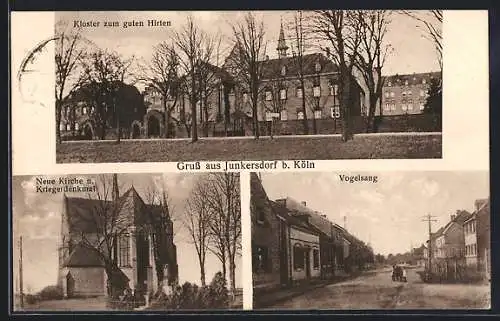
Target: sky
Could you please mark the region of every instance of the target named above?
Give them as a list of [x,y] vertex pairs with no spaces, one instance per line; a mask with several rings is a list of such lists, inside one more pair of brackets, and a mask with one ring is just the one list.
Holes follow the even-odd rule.
[[[221,56],[225,57],[232,47],[231,41],[232,37],[231,24],[241,20],[246,11],[183,11],[129,12],[122,11],[96,12],[78,11],[80,12],[56,12],[56,21],[66,21],[70,26],[74,26],[74,21],[89,21],[100,22],[100,26],[83,28],[82,32],[84,36],[100,47],[115,50],[124,57],[131,57],[132,55],[144,64],[150,61],[154,46],[163,41],[171,41],[175,31],[179,30],[185,24],[187,16],[191,13],[198,27],[210,34],[222,34]],[[439,70],[433,43],[426,37],[420,24],[415,20],[405,15],[397,13],[392,13],[385,41],[392,47],[383,70],[384,75],[426,72]],[[270,58],[277,57],[276,49],[281,21],[285,29],[285,38],[290,39],[292,33],[290,28],[294,12],[286,11],[255,11],[256,16],[263,21],[265,28],[265,36],[267,43],[267,54]],[[147,20],[159,20],[170,21],[170,27],[133,27],[123,28],[123,22],[142,21],[146,24]],[[104,21],[115,21],[119,23],[119,27],[104,27]]]
[[[23,262],[24,292],[37,292],[45,286],[56,284],[58,267],[58,258],[57,249],[60,236],[61,219],[62,193],[52,194],[35,192],[35,176],[14,176],[12,185],[14,238],[16,246],[19,235],[23,237]],[[177,249],[180,283],[187,281],[200,284],[200,273],[195,249],[182,225],[181,217],[185,209],[185,202],[196,181],[203,178],[203,174],[185,174],[169,173],[167,174],[118,174],[118,180],[121,194],[125,192],[133,185],[143,200],[147,201],[148,192],[153,188],[160,191],[165,189],[170,199],[174,215],[174,239]],[[222,269],[220,262],[212,253],[207,254],[206,270],[207,282],[210,282],[214,274]],[[14,246],[13,254],[15,290],[17,286],[18,264],[19,254],[18,247]],[[238,287],[241,287],[241,258],[237,258],[236,282]],[[65,177],[78,177],[96,179],[98,175],[77,175]],[[88,193],[67,193],[68,196],[88,197]],[[44,176],[44,178],[57,178],[60,176]]]
[[[423,216],[430,214],[438,220],[432,226],[433,233],[449,221],[451,215],[462,209],[473,212],[475,200],[489,197],[489,173],[485,171],[446,172],[442,171],[427,171],[423,172],[323,172],[281,173],[261,173],[262,182],[268,196],[272,200],[289,197],[298,201],[305,201],[309,208],[325,214],[330,220],[344,227],[344,215],[346,218],[345,225],[348,231],[365,242],[369,242],[376,253],[387,254],[405,253],[412,247],[418,247],[428,239],[428,225],[423,221]],[[345,183],[340,180],[339,174],[354,175],[378,175],[378,183],[364,182]]]

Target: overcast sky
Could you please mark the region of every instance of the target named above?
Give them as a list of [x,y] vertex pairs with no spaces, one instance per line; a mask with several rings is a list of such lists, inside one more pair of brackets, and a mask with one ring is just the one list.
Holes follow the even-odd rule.
[[[23,261],[24,291],[37,291],[45,286],[55,284],[57,279],[58,263],[57,247],[60,238],[62,194],[35,193],[35,177],[27,176],[13,177],[13,208],[14,236],[16,241],[21,234],[23,238]],[[161,191],[165,187],[171,200],[175,216],[179,218],[183,214],[186,199],[197,180],[203,178],[203,174],[118,174],[118,180],[122,194],[133,185],[141,197],[146,201],[149,188],[154,187]],[[200,284],[200,275],[196,252],[194,246],[190,241],[178,218],[174,223],[175,236],[174,241],[177,247],[177,252],[180,282],[188,281]],[[222,269],[220,262],[213,254],[208,253],[206,265],[207,282],[210,282],[214,274]],[[237,286],[241,288],[241,258],[236,259],[237,268],[236,275]],[[18,248],[14,246],[14,273],[18,276]],[[67,193],[68,196],[87,197],[87,193]],[[95,175],[81,175],[80,177],[88,177],[95,178]]]
[[[73,26],[73,21],[100,21],[100,27],[83,28],[83,34],[89,39],[100,47],[116,50],[125,57],[134,56],[146,62],[150,60],[153,46],[160,42],[172,40],[172,34],[184,26],[187,16],[192,12],[185,11],[129,12],[121,11],[99,12],[64,12],[56,13],[56,21],[66,21]],[[384,75],[435,71],[439,70],[433,43],[427,39],[419,23],[408,16],[393,12],[386,37],[386,43],[392,45],[392,50],[383,69]],[[244,11],[193,11],[192,14],[197,25],[209,34],[215,34],[220,33],[223,37],[221,56],[225,57],[232,46],[232,37],[231,24],[241,20],[245,13]],[[256,11],[257,17],[263,21],[265,26],[265,36],[267,43],[267,53],[271,58],[276,56],[276,49],[281,20],[285,27],[285,37],[290,38],[292,34],[290,27],[293,13],[288,11]],[[147,20],[159,20],[170,21],[171,27],[136,27],[122,28],[124,22],[142,21],[146,24]],[[119,23],[120,27],[110,28],[104,27],[104,21],[115,21]],[[292,43],[288,42],[289,48]]]
[[[313,172],[291,173],[261,173],[263,184],[269,198],[273,200],[286,197],[290,197],[298,201],[306,201],[308,207],[326,214],[331,221],[343,226],[345,215],[347,229],[365,242],[370,242],[376,253],[388,254],[404,253],[412,247],[420,246],[428,237],[428,225],[422,221],[424,215],[431,214],[439,221],[433,224],[432,232],[449,222],[450,215],[461,209],[473,211],[475,200],[489,197],[489,173],[473,171],[469,172],[428,172],[380,172],[376,173],[356,172],[329,172],[323,173]],[[378,183],[361,182],[347,183],[340,181],[339,174],[356,175],[378,175]]]

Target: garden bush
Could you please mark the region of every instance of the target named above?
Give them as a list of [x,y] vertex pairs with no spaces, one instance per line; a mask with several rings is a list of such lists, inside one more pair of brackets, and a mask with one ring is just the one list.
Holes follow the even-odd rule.
[[153,300],[151,304],[151,309],[170,309],[179,310],[202,309],[226,309],[229,305],[229,297],[225,279],[220,272],[217,272],[209,285],[200,287],[198,285],[186,282],[173,288],[171,294],[167,295],[163,293]]
[[63,299],[63,292],[61,287],[53,285],[43,288],[38,294],[40,300],[58,300]]

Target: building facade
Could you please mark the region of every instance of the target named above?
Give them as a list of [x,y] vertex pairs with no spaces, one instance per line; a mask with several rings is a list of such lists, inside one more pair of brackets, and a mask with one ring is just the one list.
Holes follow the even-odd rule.
[[464,223],[465,253],[467,266],[472,267],[481,272],[483,272],[488,276],[490,275],[491,265],[491,250],[490,227],[490,203],[489,199],[481,199],[475,201],[475,210],[469,218]]
[[[277,49],[277,58],[271,60],[268,56],[259,63],[260,84],[257,105],[257,118],[262,124],[262,134],[271,134],[271,121],[276,122],[280,125],[279,134],[296,133],[301,130],[304,118],[308,119],[309,134],[319,130],[321,120],[330,120],[329,126],[333,128],[337,123],[332,121],[343,117],[340,106],[339,87],[339,68],[322,53],[305,54],[300,57],[293,53],[289,54],[284,34],[283,27],[281,27]],[[246,115],[252,118],[252,103],[251,92],[238,78],[238,72],[232,72],[237,64],[238,56],[238,50],[235,46],[223,66],[233,76],[236,85],[230,96],[232,104]],[[364,92],[356,80],[352,76],[350,104],[349,112],[353,116],[360,116],[364,107]]]
[[[158,206],[146,204],[132,187],[120,197],[117,192],[118,188],[114,186],[114,199],[109,201],[71,197],[64,197],[62,209],[61,240],[59,251],[59,262],[58,285],[62,288],[65,297],[92,296],[103,296],[112,294],[127,287],[148,293],[157,291],[159,287],[157,266],[164,266],[165,285],[176,284],[178,272],[176,247],[173,241],[173,226],[170,218],[162,222],[165,232],[142,228],[146,225],[151,226],[160,224],[159,220],[162,209]],[[114,207],[112,202],[121,204],[118,210],[119,221],[122,226],[111,228],[103,223],[109,213],[104,213]],[[110,289],[110,277],[115,281],[115,288]],[[120,233],[113,237],[109,237],[109,233],[113,232]],[[144,232],[148,230],[153,232]]]
[[441,81],[441,72],[430,72],[426,73],[419,73],[400,75],[383,76],[383,83],[381,103],[376,114],[385,116],[404,115],[418,114],[423,113],[429,90],[430,85],[433,80]]
[[[115,137],[118,123],[121,128],[122,138],[126,138],[133,137],[135,121],[142,118],[145,113],[146,109],[144,105],[142,96],[135,86],[119,83],[117,86],[117,91],[115,97],[96,97],[98,89],[94,88],[99,84],[86,84],[65,98],[62,105],[61,116],[59,127],[62,137],[68,139],[82,139],[89,140],[103,138],[102,130],[105,129],[104,138],[109,137],[110,133]],[[97,109],[97,104],[102,105]]]

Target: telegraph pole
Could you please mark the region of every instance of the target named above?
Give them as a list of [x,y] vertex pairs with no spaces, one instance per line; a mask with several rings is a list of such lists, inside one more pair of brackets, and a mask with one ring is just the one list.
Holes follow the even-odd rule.
[[432,216],[430,213],[426,215],[422,221],[428,223],[428,232],[429,236],[428,249],[428,269],[429,273],[431,271],[432,257],[432,240],[431,235],[432,237],[431,226],[432,222],[437,222],[437,220],[433,218],[435,218],[435,216]]
[[19,241],[19,251],[20,255],[19,260],[19,279],[20,299],[20,307],[23,308],[24,308],[24,302],[23,283],[23,267],[22,263],[23,263],[22,244],[22,236],[20,236]]

